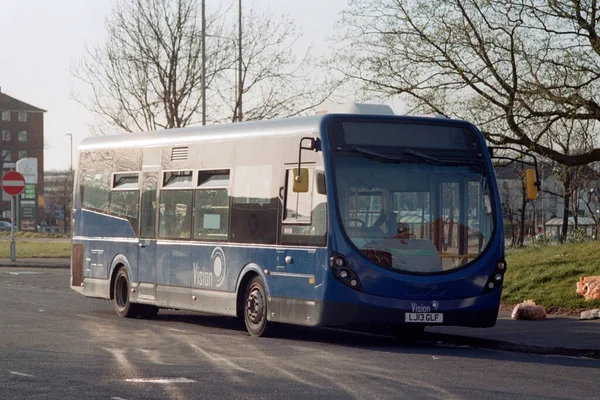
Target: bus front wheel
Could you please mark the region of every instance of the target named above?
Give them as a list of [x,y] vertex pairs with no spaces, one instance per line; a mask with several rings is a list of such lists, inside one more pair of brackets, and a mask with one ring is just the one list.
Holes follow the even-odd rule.
[[118,315],[122,317],[132,318],[138,316],[137,304],[130,303],[130,285],[127,271],[123,268],[121,268],[116,275],[114,282],[114,291],[113,304]]
[[246,289],[244,312],[245,325],[250,335],[258,337],[266,335],[268,322],[267,319],[267,299],[266,292],[263,281],[259,276],[255,276],[249,283]]

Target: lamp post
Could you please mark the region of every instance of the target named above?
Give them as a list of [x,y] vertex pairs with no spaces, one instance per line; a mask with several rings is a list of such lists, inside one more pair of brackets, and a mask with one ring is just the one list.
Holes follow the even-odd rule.
[[72,174],[73,168],[73,154],[72,149],[73,151],[72,142],[73,137],[72,133],[67,133],[66,135],[70,137],[70,171]]
[[242,108],[242,96],[243,92],[242,77],[242,65],[243,67],[242,58],[242,0],[239,0],[238,5],[238,47],[238,108],[238,116],[237,121],[241,122],[243,117]]
[[[588,191],[588,199],[587,206],[591,216],[594,221],[595,226],[594,239],[598,241],[598,234],[600,218],[600,210],[596,209],[596,215],[594,215],[590,205],[592,201],[593,196],[595,195],[597,200],[598,200],[598,194],[595,190],[595,188],[590,188]],[[598,205],[596,200],[596,208]]]
[[201,92],[202,100],[202,126],[206,125],[206,53],[205,49],[206,41],[206,28],[205,5],[205,0],[202,0],[201,7],[202,26],[201,41],[202,50],[201,59],[202,78],[201,76],[202,83],[202,88]]

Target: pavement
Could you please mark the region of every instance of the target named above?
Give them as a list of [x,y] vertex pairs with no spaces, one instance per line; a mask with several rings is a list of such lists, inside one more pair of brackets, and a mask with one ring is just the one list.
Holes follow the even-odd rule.
[[439,337],[446,343],[475,347],[534,354],[571,356],[572,357],[584,357],[600,359],[600,319],[588,320],[580,320],[579,317],[556,315],[548,315],[547,319],[538,321],[520,320],[511,320],[510,312],[501,310],[496,325],[491,328],[472,328],[447,326],[433,327],[428,327],[426,337],[433,341]]
[[[581,320],[577,317],[557,315],[548,315],[547,319],[538,321],[512,320],[508,311],[501,310],[496,324],[493,328],[472,328],[447,326],[427,327],[424,339],[437,343],[516,352],[532,354],[555,355],[600,359],[600,319],[588,320]],[[41,268],[70,268],[70,258],[17,258],[15,262],[5,258],[0,258],[0,267]]]

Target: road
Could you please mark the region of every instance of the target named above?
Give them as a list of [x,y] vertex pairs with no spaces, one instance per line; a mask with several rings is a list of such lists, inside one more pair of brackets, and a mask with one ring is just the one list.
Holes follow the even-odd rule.
[[241,324],[235,319],[164,310],[154,320],[122,319],[117,317],[108,301],[84,298],[68,288],[69,270],[0,268],[0,399],[247,399],[489,399],[569,399],[598,398],[599,360],[536,356],[446,346],[438,343],[417,342],[400,344],[384,337],[323,329],[285,328],[276,338],[256,338],[248,336]]

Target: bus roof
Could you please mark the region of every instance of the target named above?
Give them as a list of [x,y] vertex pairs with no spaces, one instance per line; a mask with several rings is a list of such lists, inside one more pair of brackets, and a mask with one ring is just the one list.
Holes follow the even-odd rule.
[[[320,126],[323,120],[336,117],[354,118],[358,117],[386,119],[401,119],[421,122],[434,119],[441,120],[430,116],[408,116],[362,113],[353,114],[349,113],[328,113],[317,115],[267,120],[178,128],[147,132],[119,134],[115,135],[90,137],[83,140],[79,146],[79,151],[86,151],[98,149],[147,147],[181,145],[186,144],[227,140],[233,140],[241,138],[250,138],[318,135]],[[444,124],[463,125],[468,122],[461,120],[445,119]]]
[[114,148],[147,147],[222,140],[234,140],[240,138],[278,136],[289,136],[318,134],[319,126],[325,115],[310,116],[247,122],[178,128],[147,132],[119,134],[115,135],[89,137],[83,140],[79,146],[79,150],[88,150]]

